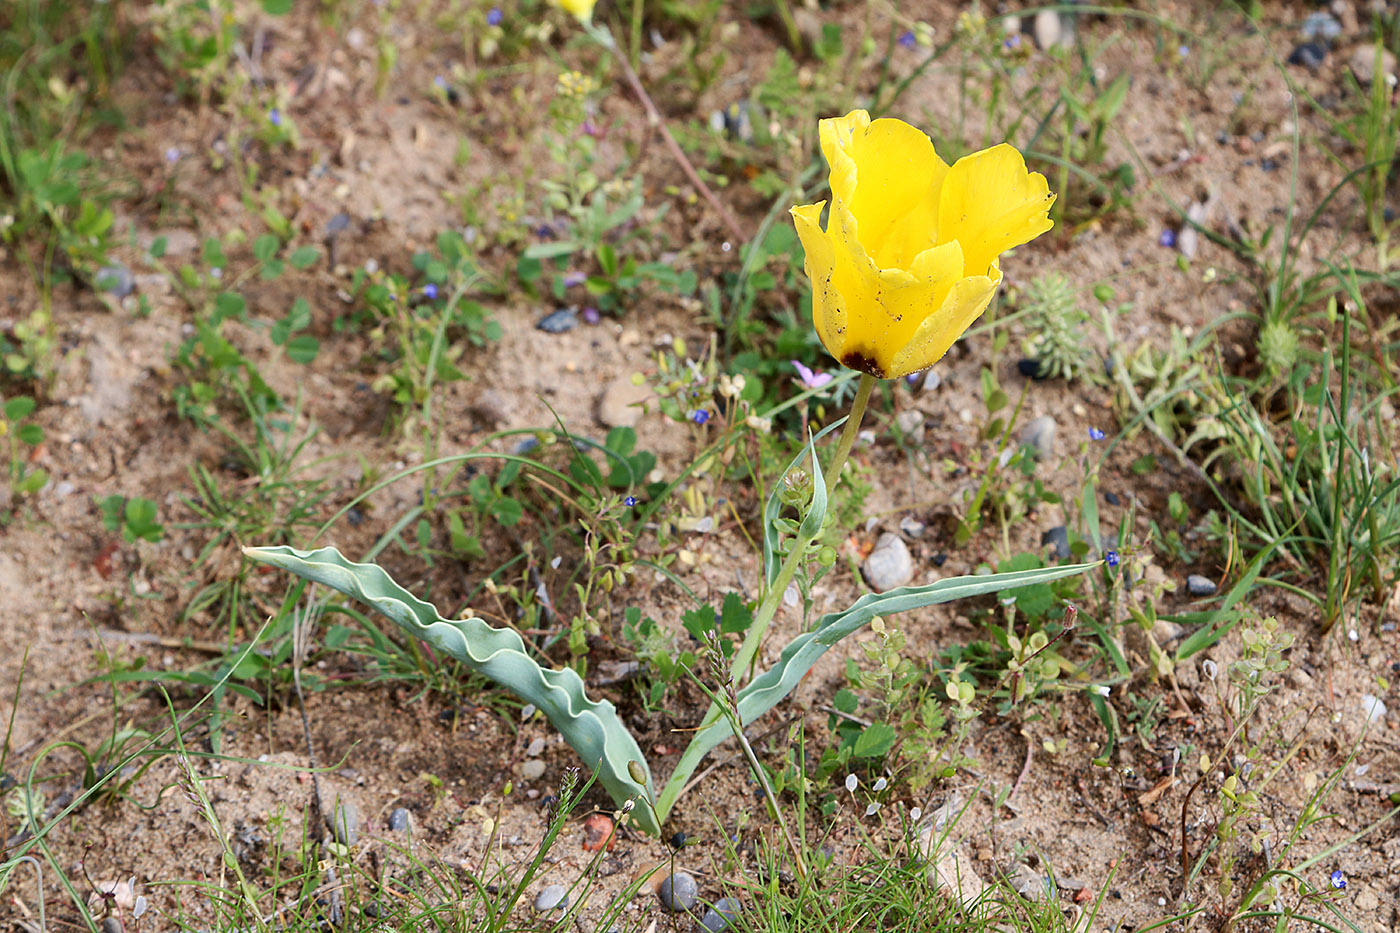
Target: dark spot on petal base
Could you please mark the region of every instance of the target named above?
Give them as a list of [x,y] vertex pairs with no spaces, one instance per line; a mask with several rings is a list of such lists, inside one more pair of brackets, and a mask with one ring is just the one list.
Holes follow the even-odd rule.
[[877,361],[861,352],[857,351],[852,351],[841,358],[842,365],[850,369],[865,373],[879,379],[887,378],[883,369]]

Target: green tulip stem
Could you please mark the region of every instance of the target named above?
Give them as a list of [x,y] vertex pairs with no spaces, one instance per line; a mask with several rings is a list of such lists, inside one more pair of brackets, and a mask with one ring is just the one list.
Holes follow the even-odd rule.
[[[820,531],[810,535],[798,535],[793,541],[773,583],[764,594],[745,639],[732,660],[731,674],[736,684],[751,679],[758,649],[798,568]],[[850,412],[842,431],[833,458],[825,472],[825,482],[828,495],[833,490],[856,439],[872,392],[877,379],[869,374],[862,374]],[[657,800],[656,808],[660,821],[664,821],[698,764],[701,756],[692,755],[688,748]],[[697,732],[702,731],[720,719],[723,713],[718,703],[712,702]]]

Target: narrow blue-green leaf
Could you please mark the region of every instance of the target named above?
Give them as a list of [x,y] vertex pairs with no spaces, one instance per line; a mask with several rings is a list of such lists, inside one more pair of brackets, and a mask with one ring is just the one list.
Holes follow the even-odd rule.
[[[527,654],[521,637],[513,631],[493,628],[477,617],[453,621],[440,616],[434,607],[400,587],[383,569],[374,564],[357,564],[346,559],[333,546],[306,552],[284,546],[243,549],[248,558],[276,566],[366,603],[399,625],[407,633],[460,660],[471,669],[499,683],[542,711],[602,782],[618,805],[640,794],[654,800],[651,777],[642,752],[609,701],[588,700],[581,678],[572,669],[552,670],[543,668]],[[649,807],[640,803],[632,812],[640,825],[650,833],[660,833]],[[646,779],[642,787],[630,777],[628,767],[631,760],[639,763]]]
[[781,516],[783,505],[780,496],[784,481],[791,472],[796,469],[815,447],[815,442],[844,423],[844,419],[840,419],[819,432],[793,459],[778,477],[765,505],[762,548],[765,584],[771,586],[776,578],[780,567],[776,549],[780,536],[780,532],[773,523]]
[[[843,612],[825,614],[812,630],[794,639],[783,651],[778,662],[738,693],[740,719],[746,725],[766,713],[789,694],[823,654],[843,638],[863,628],[872,618],[1035,584],[1046,583],[1083,572],[1101,564],[1091,563],[997,574],[948,578],[921,587],[902,587],[880,594],[867,594]],[[733,733],[728,721],[721,720],[697,732],[682,758],[697,760]]]

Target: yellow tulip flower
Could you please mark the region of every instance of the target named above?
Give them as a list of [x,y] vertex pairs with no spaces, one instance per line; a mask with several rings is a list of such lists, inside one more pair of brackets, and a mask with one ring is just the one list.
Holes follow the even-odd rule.
[[897,118],[872,121],[866,111],[856,110],[843,117],[820,121],[821,146],[830,167],[831,208],[825,232],[819,220],[825,202],[790,209],[806,254],[805,267],[813,286],[813,322],[826,349],[845,366],[884,380],[930,368],[987,307],[1003,279],[997,261],[1003,251],[1027,242],[1054,226],[1047,215],[1054,198],[1043,175],[1028,171],[1020,152],[1006,143],[964,157],[949,167],[936,153],[928,135]]
[[591,20],[591,14],[598,0],[548,0],[551,4],[566,11],[580,20],[587,22]]

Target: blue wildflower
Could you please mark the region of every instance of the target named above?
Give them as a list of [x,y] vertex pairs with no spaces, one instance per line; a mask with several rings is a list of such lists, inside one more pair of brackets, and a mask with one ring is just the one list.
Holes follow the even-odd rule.
[[1158,239],[1159,245],[1165,248],[1174,248],[1177,243],[1177,232],[1169,228],[1163,230]]
[[703,425],[707,423],[711,416],[707,410],[701,409],[696,409],[691,415],[691,420],[698,425]]
[[624,505],[629,508],[635,507],[638,501],[636,497],[632,496],[627,496],[624,500]]
[[1013,51],[1019,48],[1021,44],[1021,36],[1018,34],[1013,34],[1005,39],[1003,43],[1004,50],[1009,51]]
[[268,119],[271,124],[275,126],[281,126],[282,118],[279,109],[273,108],[268,113]]
[[1179,57],[1184,58],[1188,56],[1190,52],[1189,46],[1182,45],[1177,49]]
[[913,49],[917,46],[917,41],[913,30],[906,30],[897,40],[899,45],[906,49]]
[[1106,551],[1104,557],[1105,561],[1110,568],[1116,568],[1120,562],[1120,557],[1117,551],[1109,549],[1111,550]]
[[1330,876],[1330,883],[1333,888],[1339,890],[1344,890],[1347,886],[1347,881],[1344,874],[1341,870],[1334,870]]
[[429,283],[423,287],[422,292],[424,296],[430,300],[436,300],[439,295],[439,290],[437,284]]
[[503,21],[503,12],[498,6],[490,10],[486,17],[486,21],[489,26],[497,26]]
[[1100,429],[1096,427],[1089,427],[1088,434],[1091,441],[1102,441],[1105,437],[1105,433]]

